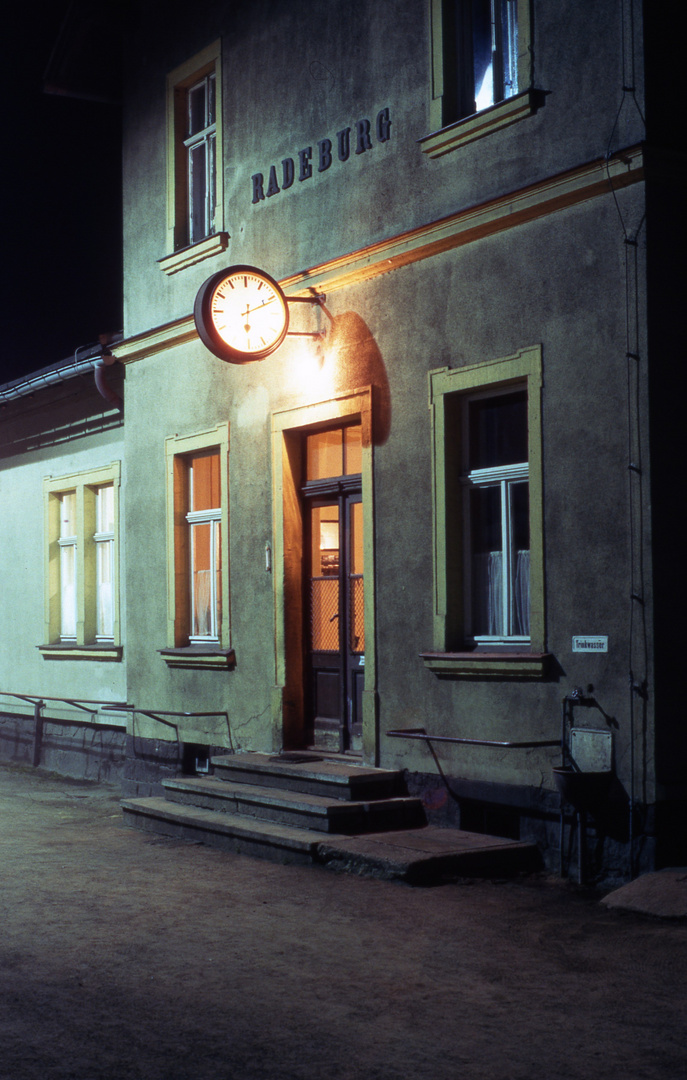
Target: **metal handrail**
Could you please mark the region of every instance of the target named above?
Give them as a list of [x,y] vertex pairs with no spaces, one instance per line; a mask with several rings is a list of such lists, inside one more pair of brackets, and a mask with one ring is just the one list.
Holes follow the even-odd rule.
[[145,710],[125,702],[114,702],[96,699],[79,699],[4,691],[0,691],[0,695],[14,698],[33,706],[36,728],[33,751],[34,765],[38,764],[43,720],[42,711],[46,702],[51,701],[66,704],[87,713],[93,714],[96,710],[86,707],[89,705],[102,706],[112,711],[131,713],[133,725],[137,714],[157,721],[175,730],[177,744],[180,743],[178,725],[164,717],[223,717],[226,723],[229,742],[229,752],[235,753],[228,712],[219,710],[205,711],[193,711]]
[[228,713],[226,710],[192,711],[146,710],[131,706],[116,706],[123,711],[130,711],[132,715],[132,725],[135,724],[135,718],[137,714],[157,721],[175,730],[177,744],[180,743],[178,727],[173,721],[164,718],[171,717],[177,718],[184,717],[190,718],[205,717],[223,717],[226,723],[230,753],[235,753]]
[[457,744],[506,748],[526,749],[531,748],[560,746],[560,740],[490,740],[461,737],[432,735],[428,734],[424,728],[406,728],[387,731],[386,736],[422,740],[428,743],[435,742],[445,742]]
[[68,698],[34,694],[22,694],[14,692],[4,691],[0,691],[0,695],[12,697],[25,702],[34,706],[40,702],[51,701],[61,702],[69,705],[88,713],[92,713],[96,710],[86,708],[87,705],[91,705],[104,706],[114,710],[125,710],[133,708],[126,703],[94,699],[82,699]]

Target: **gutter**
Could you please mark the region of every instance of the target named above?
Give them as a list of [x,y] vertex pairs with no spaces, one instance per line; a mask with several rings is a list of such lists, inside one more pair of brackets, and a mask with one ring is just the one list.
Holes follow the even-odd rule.
[[[123,399],[107,382],[106,369],[118,361],[110,352],[108,345],[103,340],[102,344],[76,348],[73,360],[64,361],[57,365],[43,369],[26,377],[0,387],[0,405],[31,394],[38,390],[55,385],[73,378],[94,371],[95,386],[102,397],[119,410],[123,411]],[[78,359],[78,352],[84,349],[91,354]]]

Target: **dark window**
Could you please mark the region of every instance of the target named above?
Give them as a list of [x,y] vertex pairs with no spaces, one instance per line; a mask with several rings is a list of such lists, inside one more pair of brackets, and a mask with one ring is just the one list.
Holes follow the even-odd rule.
[[466,607],[465,622],[469,637],[478,644],[529,638],[529,587],[530,571],[529,508],[529,480],[526,391],[469,397],[463,400],[463,464],[461,479],[466,558],[464,566]]

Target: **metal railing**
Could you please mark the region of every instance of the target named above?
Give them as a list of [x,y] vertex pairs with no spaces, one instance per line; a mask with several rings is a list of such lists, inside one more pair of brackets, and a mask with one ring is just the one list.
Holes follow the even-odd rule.
[[423,728],[405,728],[387,731],[385,735],[392,737],[423,740],[428,743],[430,750],[432,742],[444,742],[457,744],[514,749],[527,749],[545,747],[559,747],[561,744],[560,740],[488,740],[463,737],[431,735]]
[[[35,694],[0,691],[0,696],[13,698],[32,706],[35,727],[32,751],[32,761],[34,766],[39,765],[43,736],[44,719],[42,712],[48,702],[56,702],[92,715],[103,709],[113,712],[130,713],[132,717],[132,734],[135,738],[136,717],[141,716],[151,719],[173,729],[177,746],[181,745],[179,725],[166,717],[177,718],[223,717],[226,725],[230,753],[235,753],[228,713],[227,711],[187,711],[151,710],[141,709],[129,703],[94,699],[69,698]],[[94,705],[98,708],[88,708]]]
[[91,699],[69,698],[4,691],[0,691],[0,696],[9,697],[16,699],[33,706],[34,726],[34,735],[31,755],[33,767],[39,766],[43,737],[44,718],[42,712],[46,702],[57,702],[94,716],[98,710],[87,706],[105,707],[113,710],[122,710],[132,708],[125,703]]

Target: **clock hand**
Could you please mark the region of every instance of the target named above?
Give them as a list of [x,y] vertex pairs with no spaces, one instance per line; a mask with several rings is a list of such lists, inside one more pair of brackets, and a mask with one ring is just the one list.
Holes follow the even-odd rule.
[[251,313],[257,310],[260,310],[269,304],[275,301],[276,297],[272,297],[271,299],[264,301],[260,304],[253,307],[248,307],[245,313],[246,317],[250,312]]

